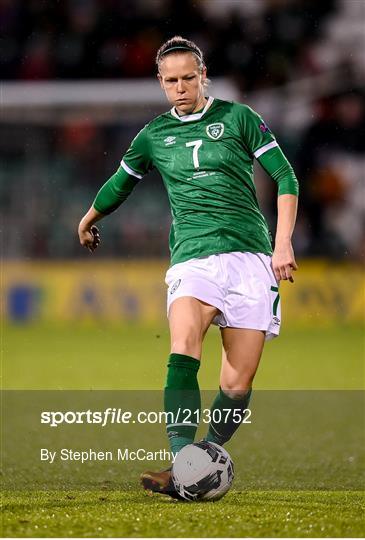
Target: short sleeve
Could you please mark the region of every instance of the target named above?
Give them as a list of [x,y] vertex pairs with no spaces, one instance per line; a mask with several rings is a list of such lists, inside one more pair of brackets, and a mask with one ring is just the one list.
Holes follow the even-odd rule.
[[126,172],[130,175],[140,179],[153,168],[152,158],[150,148],[150,143],[147,130],[148,126],[146,125],[136,136],[133,140],[129,148],[121,161],[121,165]]
[[250,154],[257,158],[272,148],[279,146],[274,135],[261,116],[248,106],[246,105],[236,104],[239,124],[244,144]]

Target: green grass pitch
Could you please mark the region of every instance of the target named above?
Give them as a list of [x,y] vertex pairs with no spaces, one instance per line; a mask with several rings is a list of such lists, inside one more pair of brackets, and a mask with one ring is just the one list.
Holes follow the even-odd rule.
[[[311,446],[310,435],[298,427],[296,432],[291,431],[290,418],[282,420],[287,423],[288,440],[276,441],[275,426],[268,426],[267,440],[272,443],[263,447],[256,432],[244,434],[242,449],[239,440],[227,448],[235,457],[236,478],[232,490],[220,501],[213,503],[177,503],[160,496],[150,497],[138,488],[138,478],[131,474],[127,488],[114,476],[83,491],[74,489],[46,491],[38,490],[30,484],[28,490],[7,490],[2,493],[1,535],[12,537],[268,537],[363,537],[365,533],[365,500],[359,471],[364,467],[359,460],[364,446],[363,412],[344,410],[341,419],[343,429],[355,418],[356,431],[350,441],[351,455],[347,453],[346,441],[328,438],[323,445]],[[3,331],[3,388],[32,390],[39,389],[161,389],[164,383],[166,360],[169,348],[167,327],[109,326],[30,325],[26,326],[4,326]],[[359,325],[316,328],[286,328],[280,338],[267,345],[257,376],[255,388],[259,390],[360,390],[364,388],[364,349],[363,330]],[[207,336],[200,375],[200,384],[203,389],[215,390],[218,382],[220,351],[218,330],[212,329]],[[333,489],[321,488],[320,481],[323,475],[333,484]],[[279,459],[296,464],[286,470]],[[339,486],[338,477],[346,471],[343,484]],[[280,478],[277,471],[287,471]],[[306,479],[312,479],[304,490]]]
[[[167,358],[169,353],[169,340],[167,324],[163,324],[159,327],[141,327],[137,325],[115,326],[102,324],[86,326],[49,325],[7,326],[3,329],[3,367],[2,376],[3,388],[22,389],[162,389],[164,384]],[[339,326],[335,327],[283,329],[280,337],[266,344],[262,360],[255,379],[255,389],[363,389],[365,385],[364,366],[364,329],[360,326]],[[215,390],[218,384],[220,364],[220,338],[218,328],[212,327],[207,334],[204,346],[202,364],[199,372],[200,388]]]
[[3,531],[7,536],[34,537],[221,537],[362,537],[364,533],[364,500],[359,492],[317,492],[261,491],[239,492],[233,489],[224,499],[215,503],[174,503],[160,496],[149,497],[140,491],[82,492],[27,492],[7,495],[3,511]]

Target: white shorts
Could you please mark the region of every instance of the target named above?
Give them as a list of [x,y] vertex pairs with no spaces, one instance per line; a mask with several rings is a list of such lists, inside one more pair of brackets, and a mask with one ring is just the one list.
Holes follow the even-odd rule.
[[171,305],[178,298],[188,296],[196,298],[217,308],[220,312],[213,320],[213,324],[223,327],[254,329],[264,331],[266,335],[266,341],[279,335],[281,319],[281,309],[277,283],[271,267],[271,257],[262,253],[230,252],[192,259],[172,266],[167,271],[165,281],[168,286],[167,299],[167,316]]

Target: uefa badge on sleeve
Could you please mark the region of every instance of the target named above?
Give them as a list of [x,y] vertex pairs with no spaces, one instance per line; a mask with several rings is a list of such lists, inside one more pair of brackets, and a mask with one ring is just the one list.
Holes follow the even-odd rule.
[[259,126],[259,127],[261,131],[261,132],[265,133],[270,132],[270,129],[264,121],[262,121]]

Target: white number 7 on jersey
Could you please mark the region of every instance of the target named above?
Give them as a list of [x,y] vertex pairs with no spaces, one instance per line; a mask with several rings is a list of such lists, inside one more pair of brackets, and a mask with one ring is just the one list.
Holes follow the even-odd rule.
[[194,166],[197,170],[199,167],[199,162],[198,155],[198,151],[201,146],[203,142],[201,139],[199,140],[191,141],[186,143],[186,146],[189,147],[194,147],[193,150],[193,160]]

